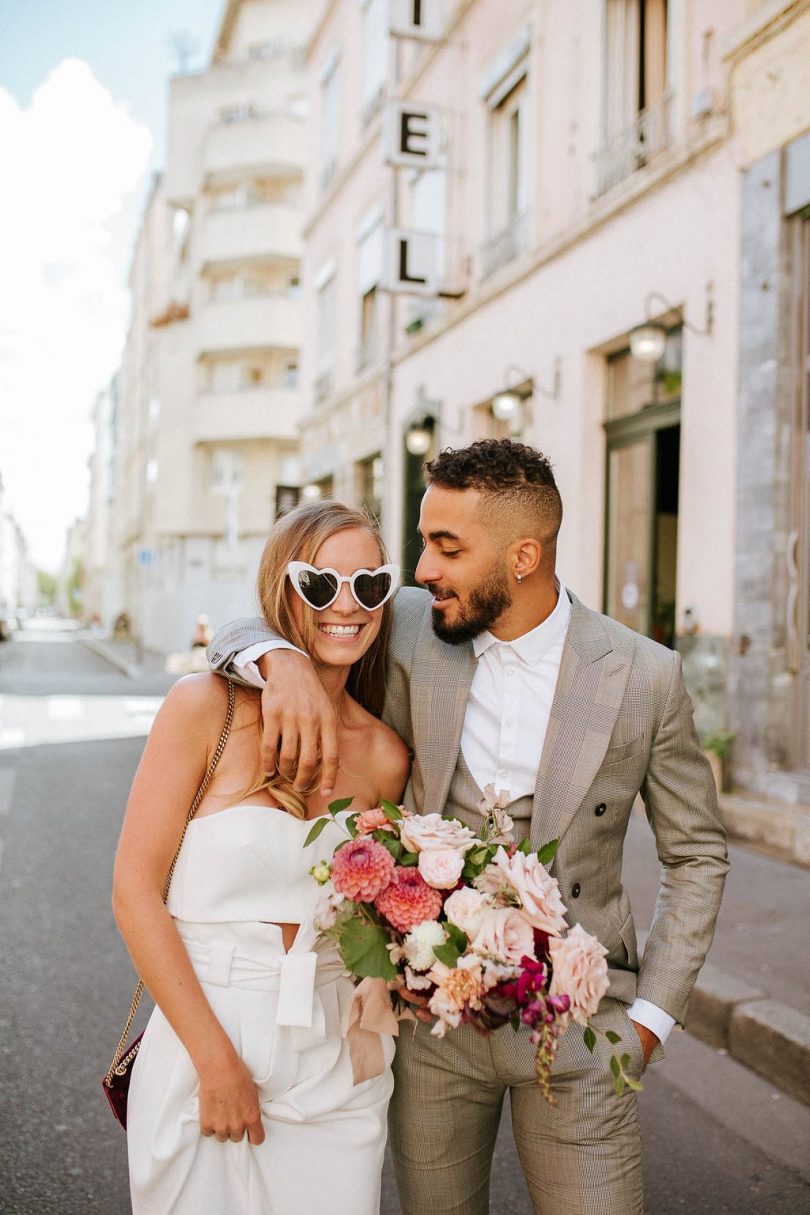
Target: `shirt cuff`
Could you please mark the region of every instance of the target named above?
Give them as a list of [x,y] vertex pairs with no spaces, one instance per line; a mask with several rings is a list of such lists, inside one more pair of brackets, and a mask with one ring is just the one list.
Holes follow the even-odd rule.
[[248,684],[260,688],[265,687],[265,682],[256,663],[264,654],[276,649],[289,649],[307,656],[304,652],[283,639],[275,639],[255,644],[237,653],[232,660],[233,667]]
[[656,1005],[644,999],[637,998],[627,1010],[630,1019],[641,1024],[654,1033],[661,1043],[665,1042],[675,1024],[675,1019]]

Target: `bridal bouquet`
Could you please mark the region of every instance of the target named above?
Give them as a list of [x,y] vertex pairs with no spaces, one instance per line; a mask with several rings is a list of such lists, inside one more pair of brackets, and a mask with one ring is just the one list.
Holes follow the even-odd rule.
[[[436,1019],[430,1032],[439,1037],[466,1022],[486,1035],[505,1024],[526,1025],[536,1052],[535,1074],[543,1095],[553,1104],[549,1080],[559,1038],[574,1021],[584,1028],[585,1045],[593,1052],[597,1032],[588,1024],[608,986],[605,948],[579,925],[569,929],[557,881],[547,871],[558,840],[535,852],[527,839],[517,846],[511,836],[513,821],[488,787],[480,808],[485,817],[479,836],[458,820],[433,813],[418,815],[383,800],[380,807],[349,815],[345,821],[346,838],[335,849],[331,862],[322,861],[309,871],[322,888],[315,916],[317,929],[336,940],[345,967],[357,978],[380,978],[423,1002]],[[625,1072],[630,1056],[613,1053],[610,1063],[617,1093],[640,1084]],[[350,807],[352,798],[334,801],[328,809],[333,817]],[[304,846],[316,840],[329,818],[314,824]],[[609,1030],[605,1036],[615,1046],[620,1037]]]

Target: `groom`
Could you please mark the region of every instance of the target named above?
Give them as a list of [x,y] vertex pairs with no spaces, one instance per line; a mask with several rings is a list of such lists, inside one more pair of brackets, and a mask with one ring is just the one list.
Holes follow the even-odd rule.
[[[530,835],[534,848],[556,837],[560,842],[553,868],[571,924],[579,922],[607,947],[610,987],[592,1023],[620,1034],[638,1076],[675,1024],[683,1024],[690,992],[711,942],[728,864],[710,768],[699,747],[678,655],[585,607],[555,579],[555,555],[563,509],[551,467],[540,452],[509,440],[484,440],[457,451],[445,451],[429,465],[419,527],[424,547],[415,575],[428,592],[406,587],[396,596],[384,718],[411,747],[414,759],[404,803],[417,811],[441,811],[477,827],[484,786],[507,791],[517,839]],[[643,1211],[640,1134],[635,1093],[614,1094],[606,1055],[590,1055],[576,1026],[562,1036],[553,1073],[554,1108],[546,1104],[537,1087],[528,1035],[504,1029],[484,1039],[466,1025],[438,1041],[424,1024],[399,1038],[390,1132],[405,1215],[486,1215],[491,1161],[504,1095],[509,1088],[515,1139],[536,1214],[634,1215]],[[215,670],[256,683],[256,662],[268,680],[263,697],[266,770],[278,766],[305,786],[321,749],[324,793],[331,792],[337,762],[333,713],[306,656],[276,648],[260,621],[241,621],[220,630],[208,652]],[[629,900],[621,884],[622,849],[631,808],[640,792],[663,869],[654,920],[640,962]]]

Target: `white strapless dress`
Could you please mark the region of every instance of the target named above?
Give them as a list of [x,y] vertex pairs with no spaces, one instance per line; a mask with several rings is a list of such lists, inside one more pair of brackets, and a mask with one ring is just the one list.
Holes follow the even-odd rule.
[[[345,1035],[353,988],[332,942],[318,941],[311,919],[319,889],[307,870],[320,859],[329,858],[342,833],[330,824],[306,851],[302,846],[311,825],[271,807],[244,804],[192,821],[185,837],[167,902],[209,1002],[257,1084],[266,1137],[262,1145],[218,1141],[199,1133],[198,1077],[188,1053],[158,1008],[152,1014],[134,1067],[128,1101],[128,1145],[132,1202],[134,1215],[313,1215],[378,1215],[387,1108],[393,1085],[390,1064],[394,1051],[393,1038],[382,1039],[387,1066],[382,1075],[355,1085]],[[280,928],[266,920],[301,924],[291,950],[285,953]]]

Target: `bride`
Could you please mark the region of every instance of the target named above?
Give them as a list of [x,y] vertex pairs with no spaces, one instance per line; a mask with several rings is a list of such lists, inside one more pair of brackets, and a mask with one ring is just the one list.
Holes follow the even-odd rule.
[[[203,673],[183,678],[172,688],[156,718],[131,790],[115,865],[113,908],[129,952],[156,1004],[134,1067],[128,1103],[128,1141],[132,1202],[135,1215],[308,1215],[315,1209],[339,1215],[375,1215],[378,1208],[394,1040],[384,1037],[384,1074],[354,1085],[345,1032],[353,989],[332,943],[316,940],[312,919],[318,888],[308,869],[330,855],[341,833],[330,825],[305,851],[308,821],[328,812],[316,783],[302,794],[280,775],[266,780],[260,765],[260,692],[240,686],[228,742],[183,842],[165,906],[163,886],[191,804],[220,738],[229,696],[225,680]],[[380,721],[391,606],[400,570],[386,563],[380,536],[365,516],[334,501],[303,505],[276,522],[265,547],[256,583],[262,614],[272,630],[309,654],[336,708],[341,767],[333,797],[353,797],[353,811],[401,799],[410,761],[402,740]]]

